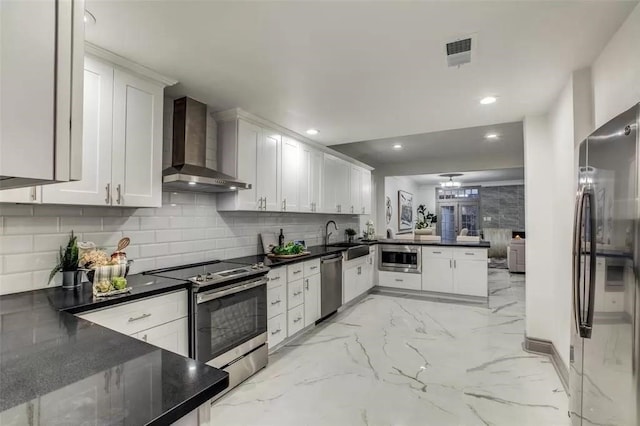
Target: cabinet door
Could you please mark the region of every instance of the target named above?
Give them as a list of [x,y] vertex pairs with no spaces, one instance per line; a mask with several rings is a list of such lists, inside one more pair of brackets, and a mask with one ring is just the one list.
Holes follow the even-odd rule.
[[112,169],[112,139],[113,123],[112,119],[113,105],[113,82],[114,68],[90,57],[86,57],[84,69],[82,168],[82,179],[78,181],[43,186],[43,202],[51,204],[98,205],[112,205],[111,175]]
[[342,160],[338,160],[336,172],[336,199],[338,206],[339,213],[346,214],[350,213],[351,190],[350,181],[350,164]]
[[267,338],[268,344],[271,349],[281,342],[287,337],[287,313],[283,313],[268,320],[267,325],[267,332],[268,330]]
[[[323,167],[324,171],[323,182],[322,211],[328,213],[338,213],[338,202],[336,197],[337,193],[336,187],[339,183],[337,175],[338,171],[338,158],[335,157],[328,154],[323,154]],[[340,185],[344,185],[343,181]]]
[[172,321],[150,329],[139,332],[134,337],[156,346],[173,352],[183,356],[188,356],[188,322],[186,317]]
[[351,164],[350,171],[350,201],[349,212],[353,214],[361,214],[361,204],[362,206],[361,197],[362,173],[361,174],[362,168],[352,165]]
[[[23,203],[38,204],[42,202],[42,186],[35,186],[33,187],[19,188],[3,190],[0,190],[0,203]],[[1,214],[1,208],[0,210],[0,216]]]
[[260,197],[258,194],[257,171],[259,146],[261,145],[262,129],[257,126],[246,122],[242,120],[238,120],[238,154],[238,169],[237,176],[239,180],[252,185],[251,189],[242,190],[237,192],[237,194],[223,194],[226,196],[237,197],[237,208],[240,210],[258,210],[261,208]]
[[312,148],[301,143],[300,150],[300,165],[298,171],[299,175],[298,184],[298,203],[299,205],[298,210],[302,212],[313,212],[312,190],[311,175]]
[[114,72],[113,128],[112,172],[113,198],[112,206],[160,207],[162,199],[162,148],[163,88],[159,85],[117,69]]
[[302,176],[299,169],[300,163],[300,144],[296,141],[287,137],[283,137],[281,148],[281,180],[281,207],[282,211],[290,211],[294,212],[299,210],[298,198],[299,180],[304,180],[304,176]]
[[320,318],[320,290],[321,292],[320,283],[320,274],[316,274],[304,279],[304,309],[305,327],[310,325]]
[[263,208],[268,211],[281,211],[279,192],[278,189],[279,177],[279,163],[281,144],[281,137],[273,133],[266,129],[263,129],[262,136],[259,141],[259,145],[257,163],[257,184],[258,196],[263,198]]
[[361,180],[362,178],[361,191],[361,210],[362,214],[371,214],[371,192],[372,188],[371,177],[371,171],[362,169],[362,173]]
[[324,160],[322,152],[313,150],[311,154],[311,163],[310,186],[312,206],[314,212],[318,212],[322,211],[322,195],[324,180],[323,182],[324,172]]
[[[458,294],[488,297],[488,277],[487,262],[482,260],[454,260],[454,280],[453,284],[454,289],[454,293]],[[425,273],[423,268],[423,275]]]
[[451,258],[443,258],[423,256],[422,263],[422,290],[427,291],[450,293],[454,293],[453,284],[453,262]]
[[359,295],[360,277],[358,273],[358,266],[353,266],[343,270],[343,304],[345,304],[352,300]]

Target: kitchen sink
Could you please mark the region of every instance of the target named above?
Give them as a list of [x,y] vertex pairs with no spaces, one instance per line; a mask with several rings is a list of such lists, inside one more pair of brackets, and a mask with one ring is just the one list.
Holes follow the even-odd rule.
[[358,243],[342,242],[338,242],[336,243],[328,244],[327,247],[354,247],[362,245]]

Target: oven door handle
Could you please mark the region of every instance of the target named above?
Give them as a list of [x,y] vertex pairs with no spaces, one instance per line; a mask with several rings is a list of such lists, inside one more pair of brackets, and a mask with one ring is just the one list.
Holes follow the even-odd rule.
[[265,285],[267,281],[266,277],[262,277],[261,279],[231,288],[226,290],[206,292],[198,295],[197,298],[197,304],[203,303],[226,296],[248,290],[257,287],[261,285]]

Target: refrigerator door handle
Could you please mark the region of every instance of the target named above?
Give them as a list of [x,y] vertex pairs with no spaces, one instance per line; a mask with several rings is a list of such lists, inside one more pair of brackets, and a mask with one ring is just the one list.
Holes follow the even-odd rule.
[[582,202],[584,194],[582,187],[576,197],[574,222],[573,237],[573,312],[576,328],[576,332],[580,333],[581,318],[580,315],[580,289],[579,287],[581,275],[581,266],[580,262],[581,250],[582,209]]
[[595,197],[592,188],[587,188],[584,192],[584,201],[588,207],[589,231],[589,292],[587,302],[587,316],[586,320],[582,325],[582,337],[587,338],[591,338],[593,323],[595,303],[596,260],[596,219],[595,215],[597,210],[594,205],[595,201]]

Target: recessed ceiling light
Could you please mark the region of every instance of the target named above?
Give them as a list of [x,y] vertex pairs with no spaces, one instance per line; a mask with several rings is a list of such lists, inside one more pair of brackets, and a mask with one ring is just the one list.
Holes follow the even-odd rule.
[[310,129],[306,130],[306,132],[308,135],[316,135],[320,132],[316,129]]
[[398,150],[402,149],[402,145],[400,144],[394,144],[393,147],[393,149]]
[[480,101],[481,104],[486,105],[495,103],[497,100],[497,98],[493,96],[489,96],[482,98]]
[[92,13],[85,9],[83,19],[85,24],[89,24],[91,25],[96,24],[96,19],[94,15]]
[[188,182],[189,185],[196,185],[196,182],[192,181]]
[[486,137],[484,138],[489,139],[497,139],[498,137],[499,136],[495,133],[490,133],[484,136]]

